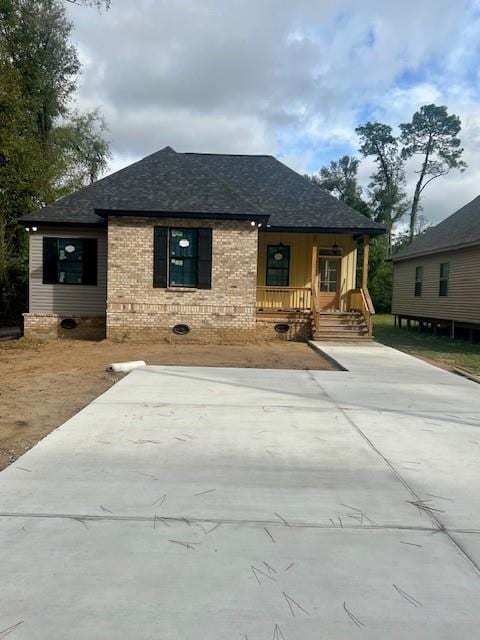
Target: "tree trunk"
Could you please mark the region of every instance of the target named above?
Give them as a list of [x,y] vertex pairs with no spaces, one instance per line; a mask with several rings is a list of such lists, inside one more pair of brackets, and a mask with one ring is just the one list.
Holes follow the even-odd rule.
[[6,232],[6,225],[4,220],[0,218],[0,286],[4,285],[7,279],[7,275],[8,261],[9,259]]
[[418,211],[420,199],[421,181],[423,177],[417,183],[415,190],[410,216],[409,237],[411,243],[414,239],[417,221]]
[[393,230],[392,214],[391,210],[385,213],[383,224],[384,223],[386,229],[387,247],[387,257],[390,257],[392,254],[392,228]]
[[425,156],[420,175],[416,185],[412,205],[410,216],[410,221],[409,238],[411,243],[414,239],[415,233],[415,229],[417,221],[418,211],[423,182],[426,172],[431,151],[432,139],[431,134],[426,149]]

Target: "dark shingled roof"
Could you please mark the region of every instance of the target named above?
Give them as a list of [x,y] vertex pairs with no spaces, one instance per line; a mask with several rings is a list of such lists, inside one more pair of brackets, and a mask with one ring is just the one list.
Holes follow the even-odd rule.
[[392,258],[395,261],[467,246],[480,243],[480,195],[420,237]]
[[179,153],[167,147],[72,194],[63,197],[35,213],[24,216],[23,222],[96,225],[105,223],[104,217],[109,214],[180,215],[185,214],[198,217],[247,218],[262,219],[273,229],[287,228],[361,232],[373,234],[384,233],[383,226],[368,219],[304,178],[271,156]]

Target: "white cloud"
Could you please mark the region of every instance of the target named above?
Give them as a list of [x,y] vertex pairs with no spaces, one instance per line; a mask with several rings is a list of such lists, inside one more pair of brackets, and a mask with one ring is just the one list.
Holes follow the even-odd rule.
[[[100,104],[109,124],[115,168],[168,144],[179,150],[273,153],[301,172],[311,170],[346,151],[353,152],[358,145],[354,129],[363,119],[376,117],[394,125],[409,118],[418,107],[428,102],[447,104],[452,112],[459,113],[464,121],[464,141],[469,169],[465,174],[453,174],[430,188],[424,202],[426,215],[434,219],[447,214],[473,196],[480,174],[480,165],[476,160],[480,111],[478,103],[479,0],[405,0],[401,3],[378,0],[189,0],[112,0],[112,10],[101,13],[71,5],[68,10],[75,24],[74,34],[84,67],[80,91],[80,105],[88,109]],[[362,177],[367,177],[370,166],[366,162],[361,169]]]

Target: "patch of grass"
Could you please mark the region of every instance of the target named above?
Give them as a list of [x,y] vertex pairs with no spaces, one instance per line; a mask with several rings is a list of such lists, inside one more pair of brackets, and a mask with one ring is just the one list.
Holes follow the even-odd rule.
[[435,336],[426,332],[421,333],[415,326],[409,330],[405,327],[400,329],[394,327],[392,315],[385,315],[379,314],[374,317],[374,337],[378,342],[447,367],[461,367],[480,376],[480,346],[459,339],[453,340],[444,336]]

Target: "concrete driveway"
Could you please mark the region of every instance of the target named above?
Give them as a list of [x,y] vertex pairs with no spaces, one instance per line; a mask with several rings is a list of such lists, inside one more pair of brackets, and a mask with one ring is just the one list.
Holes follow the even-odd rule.
[[0,474],[0,636],[15,640],[147,640],[307,640],[357,638],[380,640],[476,638],[480,622],[480,393],[477,385],[384,346],[321,346],[349,371],[290,371],[241,369],[153,367],[133,372]]

